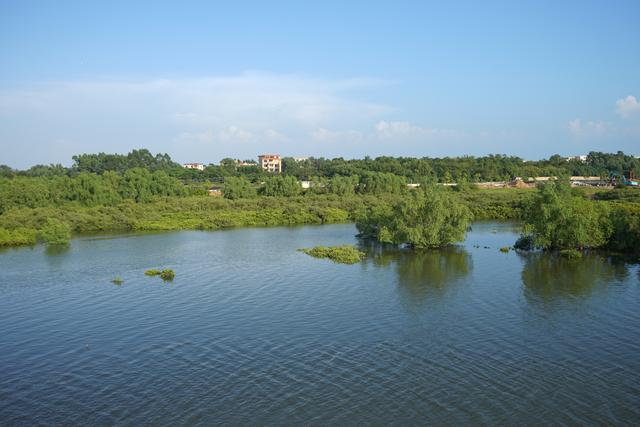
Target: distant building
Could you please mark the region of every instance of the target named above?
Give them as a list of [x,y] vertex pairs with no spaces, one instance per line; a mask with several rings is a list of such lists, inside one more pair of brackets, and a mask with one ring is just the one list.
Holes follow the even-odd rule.
[[260,167],[264,170],[268,172],[275,173],[282,173],[282,163],[281,156],[277,154],[263,154],[258,156],[258,163]]
[[196,169],[202,171],[204,170],[204,165],[201,163],[186,163],[182,165],[184,166],[183,167],[187,169]]
[[586,162],[587,160],[587,155],[579,155],[575,156],[570,156],[564,159],[567,161],[575,160],[577,161]]
[[296,162],[301,162],[305,161],[309,159],[309,157],[295,157],[292,159]]
[[[233,164],[236,168],[239,167],[256,166],[256,165],[255,161],[245,161],[238,159],[233,159]],[[224,166],[228,164],[226,159],[224,159],[220,161],[220,166]]]
[[209,188],[208,192],[210,196],[222,196],[222,187],[220,186],[213,186]]

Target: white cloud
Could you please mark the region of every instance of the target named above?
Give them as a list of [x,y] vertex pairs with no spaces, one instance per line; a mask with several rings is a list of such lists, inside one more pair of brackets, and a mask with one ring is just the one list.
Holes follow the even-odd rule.
[[[189,142],[188,150],[195,150],[195,144],[204,144],[197,153],[215,158],[228,153],[243,143],[246,149],[237,155],[248,155],[261,148],[264,142],[274,149],[290,141],[309,142],[309,133],[318,128],[364,128],[394,110],[389,106],[360,99],[354,91],[364,88],[374,89],[386,82],[366,78],[344,79],[319,79],[306,76],[258,73],[244,73],[236,76],[218,76],[202,78],[160,79],[141,81],[111,81],[46,83],[0,90],[0,141],[21,141],[31,154],[29,162],[69,161],[71,155],[81,152],[114,151],[126,152],[135,147],[146,146],[153,150],[173,152],[177,160],[187,147],[179,145]],[[16,151],[8,162],[24,162],[27,152]],[[56,141],[66,141],[63,147]]]
[[457,130],[421,127],[412,124],[406,121],[379,121],[374,127],[376,136],[383,139],[413,138],[426,139],[436,138],[442,140],[453,139],[463,137],[468,133]]
[[593,137],[602,136],[606,134],[612,130],[611,125],[602,121],[588,121],[584,122],[579,119],[575,119],[568,122],[567,127],[571,135],[582,138],[585,137]]
[[617,113],[622,117],[627,118],[635,114],[640,114],[640,104],[637,100],[635,96],[630,95],[625,98],[617,100],[616,105],[617,109]]

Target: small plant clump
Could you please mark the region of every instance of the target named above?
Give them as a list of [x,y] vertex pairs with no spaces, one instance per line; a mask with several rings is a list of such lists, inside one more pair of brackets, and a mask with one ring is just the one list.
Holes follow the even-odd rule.
[[575,249],[564,249],[559,252],[562,257],[572,260],[579,259],[582,257],[582,253],[579,251]]
[[334,246],[330,247],[320,246],[316,246],[310,249],[299,249],[299,251],[316,258],[326,258],[337,263],[348,264],[354,264],[359,262],[367,255],[351,245],[344,245],[342,246]]
[[165,281],[172,281],[175,277],[175,272],[171,269],[158,270],[156,269],[145,270],[145,275],[150,276],[159,276]]
[[511,250],[510,249],[509,247],[502,247],[498,250],[500,250],[500,252],[507,253]]
[[111,282],[116,285],[122,285],[124,282],[124,280],[119,277],[115,277]]
[[167,281],[171,281],[175,278],[175,274],[173,270],[171,269],[165,269],[160,273],[160,277],[164,280]]

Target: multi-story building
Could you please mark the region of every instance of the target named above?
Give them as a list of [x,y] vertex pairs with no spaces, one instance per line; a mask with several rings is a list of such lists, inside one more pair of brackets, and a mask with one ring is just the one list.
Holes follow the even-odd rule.
[[263,154],[258,156],[258,163],[260,167],[264,170],[268,172],[277,173],[282,173],[282,163],[281,156],[277,154]]
[[187,169],[196,169],[202,171],[204,170],[204,165],[201,163],[186,163],[182,165],[184,166],[183,167]]

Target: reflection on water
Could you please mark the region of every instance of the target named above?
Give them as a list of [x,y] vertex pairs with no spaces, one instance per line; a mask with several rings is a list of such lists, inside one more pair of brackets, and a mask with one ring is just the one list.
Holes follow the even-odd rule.
[[605,287],[614,280],[623,281],[628,277],[628,270],[625,264],[614,259],[595,254],[586,254],[581,259],[570,260],[557,255],[545,253],[532,253],[520,255],[525,261],[521,276],[524,287],[525,296],[529,299],[541,300],[547,302],[557,298],[573,298],[588,297],[597,287]]
[[405,295],[415,303],[419,303],[431,297],[442,297],[447,290],[458,284],[469,275],[473,268],[472,257],[462,246],[450,246],[439,249],[425,249],[417,250],[401,249],[391,246],[368,241],[361,244],[361,249],[367,251],[373,264],[378,267],[393,267],[397,275],[399,288]]

